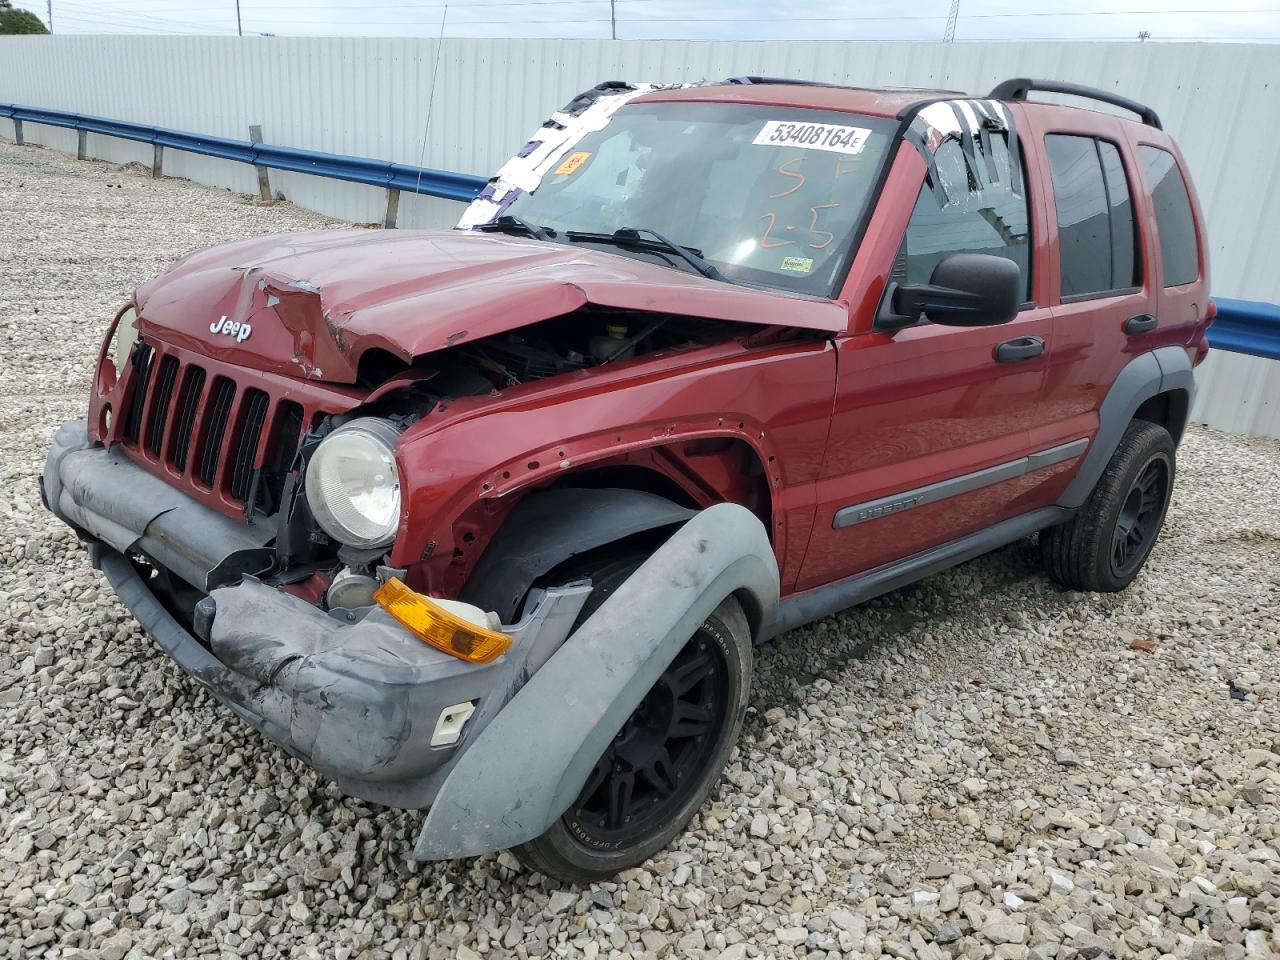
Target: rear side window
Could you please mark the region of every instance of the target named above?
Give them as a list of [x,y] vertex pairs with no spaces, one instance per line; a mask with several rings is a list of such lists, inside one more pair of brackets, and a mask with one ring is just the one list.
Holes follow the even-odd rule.
[[907,229],[898,264],[905,260],[905,283],[928,283],[938,262],[951,253],[980,253],[1000,256],[1014,261],[1020,267],[1023,283],[1022,301],[1029,300],[1030,268],[1030,247],[1028,205],[1018,158],[1011,156],[1004,135],[995,135],[975,140],[973,157],[967,156],[960,143],[950,138],[938,147],[928,179],[919,196]]
[[1187,188],[1174,157],[1168,151],[1144,144],[1139,150],[1144,175],[1153,197],[1159,235],[1164,287],[1176,286],[1194,281],[1199,276],[1198,249],[1195,227]]
[[1066,298],[1099,296],[1140,286],[1141,278],[1131,192],[1118,148],[1108,141],[1073,135],[1049,135],[1044,139],[1050,163],[1057,219],[1061,265],[1061,297]]

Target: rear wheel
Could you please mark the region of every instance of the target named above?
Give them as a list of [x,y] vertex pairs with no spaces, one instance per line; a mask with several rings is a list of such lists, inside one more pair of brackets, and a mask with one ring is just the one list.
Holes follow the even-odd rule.
[[[682,832],[714,786],[740,731],[750,684],[752,653],[749,625],[738,602],[730,596],[708,617],[675,657],[605,750],[573,805],[544,834],[513,850],[527,867],[571,884],[602,880],[644,862]],[[592,580],[596,585],[585,613],[592,612],[640,563],[634,558],[630,563],[607,563]]]
[[1040,533],[1042,562],[1051,577],[1069,588],[1107,592],[1121,591],[1131,583],[1146,562],[1160,532],[1172,492],[1175,470],[1175,446],[1169,433],[1162,426],[1135,420],[1127,429],[1117,449],[1086,503],[1070,521]]

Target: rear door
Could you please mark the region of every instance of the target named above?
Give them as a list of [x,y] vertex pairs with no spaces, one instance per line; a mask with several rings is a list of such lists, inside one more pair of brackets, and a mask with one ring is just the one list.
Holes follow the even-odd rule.
[[[1018,359],[997,360],[997,350],[1004,342],[1044,343],[1051,336],[1051,317],[1034,284],[1032,223],[1039,218],[1039,198],[1003,132],[975,144],[977,163],[967,161],[958,139],[941,142],[930,171],[912,148],[900,155],[853,268],[845,295],[858,306],[853,335],[837,341],[838,374],[834,414],[818,493],[813,532],[795,590],[804,590],[894,561],[977,530],[1021,511],[1028,478],[1009,468],[1027,454],[1029,433],[1038,416],[1045,356],[1034,348]],[[956,252],[988,253],[1013,259],[1022,269],[1026,301],[1017,318],[1005,325],[963,328],[923,322],[891,334],[870,330],[886,280],[926,284],[939,259]]]
[[[1139,227],[1141,182],[1124,126],[1130,122],[1090,111],[1036,104],[1027,108],[1042,180],[1049,188],[1047,231],[1049,239],[1046,273],[1053,316],[1053,333],[1045,385],[1045,415],[1032,431],[1031,446],[1037,448],[1091,439],[1098,432],[1098,409],[1121,369],[1137,354],[1151,349],[1158,324],[1156,300],[1153,293],[1150,239]],[[1072,463],[1064,463],[1060,469],[1043,473],[1033,495],[1037,506],[1055,502],[1070,479]]]

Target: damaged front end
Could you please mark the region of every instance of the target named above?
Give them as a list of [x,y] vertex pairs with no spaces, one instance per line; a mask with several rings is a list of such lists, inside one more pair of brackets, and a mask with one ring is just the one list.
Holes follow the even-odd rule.
[[[154,478],[123,455],[89,442],[84,421],[70,421],[58,430],[40,482],[48,507],[90,542],[93,560],[151,636],[188,673],[268,737],[333,780],[345,793],[392,807],[428,808],[456,759],[568,635],[591,588],[585,582],[532,592],[518,622],[500,627],[512,640],[505,656],[486,664],[472,663],[426,644],[376,605],[325,612],[312,603],[258,580],[272,524],[238,525]],[[177,574],[201,594],[188,621],[167,581]]]

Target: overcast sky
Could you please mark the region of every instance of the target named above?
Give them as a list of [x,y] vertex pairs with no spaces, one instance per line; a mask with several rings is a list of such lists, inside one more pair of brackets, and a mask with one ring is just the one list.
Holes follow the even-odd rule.
[[[610,37],[610,0],[460,0],[447,4],[431,0],[239,0],[244,34],[355,36],[436,36],[444,23],[445,36]],[[799,4],[781,0],[615,0],[618,38],[941,40],[951,0],[873,0]],[[1140,31],[1149,31],[1152,40],[1280,40],[1280,0],[1218,0],[1221,10],[1205,0],[1116,0],[1108,6],[1093,0],[961,0],[956,39],[1137,39]],[[52,0],[53,27],[58,33],[236,34],[236,0]],[[15,4],[48,19],[47,0],[15,0]]]

